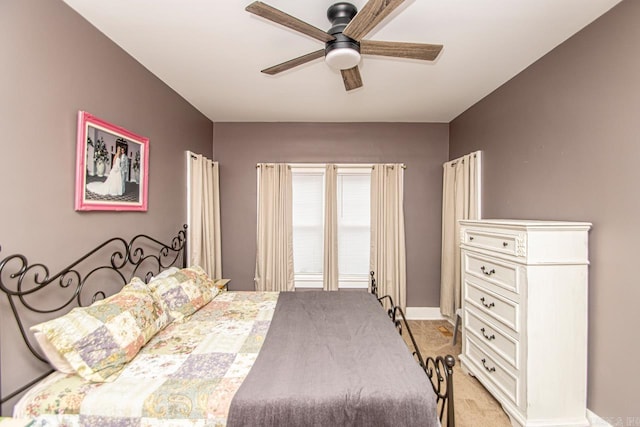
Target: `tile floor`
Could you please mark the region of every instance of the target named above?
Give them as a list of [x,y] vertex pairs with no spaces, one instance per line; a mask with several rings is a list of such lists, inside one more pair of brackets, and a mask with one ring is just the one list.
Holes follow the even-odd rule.
[[[459,334],[456,346],[452,346],[452,335],[453,327],[447,320],[438,320],[434,321],[409,321],[410,326],[423,357],[450,354],[456,358],[456,365],[454,369],[454,403],[456,422],[456,427],[511,427],[509,419],[502,409],[500,405],[475,378],[464,373],[460,367],[458,357],[461,352],[461,338]],[[402,335],[408,340],[406,332]]]

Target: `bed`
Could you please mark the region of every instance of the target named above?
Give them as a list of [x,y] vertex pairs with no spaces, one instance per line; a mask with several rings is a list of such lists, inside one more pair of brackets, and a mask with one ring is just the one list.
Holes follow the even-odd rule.
[[[354,425],[438,426],[446,418],[446,426],[454,426],[452,374],[455,361],[451,355],[422,358],[403,312],[388,296],[378,297],[375,278],[372,272],[370,292],[240,292],[222,291],[196,266],[186,266],[186,226],[168,244],[141,233],[129,240],[111,238],[53,275],[44,264],[30,264],[23,255],[9,255],[0,262],[0,287],[16,326],[26,346],[25,353],[49,367],[42,374],[7,393],[0,391],[2,405],[20,395],[13,416],[36,420],[35,425],[244,426]],[[12,366],[11,361],[1,360],[4,372]],[[413,347],[409,350],[401,333]]]

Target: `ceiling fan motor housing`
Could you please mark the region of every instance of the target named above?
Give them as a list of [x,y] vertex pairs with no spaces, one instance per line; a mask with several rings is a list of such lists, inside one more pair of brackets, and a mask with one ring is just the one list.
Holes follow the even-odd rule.
[[353,4],[346,2],[341,2],[330,6],[327,12],[327,17],[332,24],[332,26],[327,32],[336,38],[335,39],[326,43],[325,48],[325,56],[331,51],[336,49],[347,48],[360,52],[360,43],[353,39],[342,34],[342,32],[357,13],[357,9]]

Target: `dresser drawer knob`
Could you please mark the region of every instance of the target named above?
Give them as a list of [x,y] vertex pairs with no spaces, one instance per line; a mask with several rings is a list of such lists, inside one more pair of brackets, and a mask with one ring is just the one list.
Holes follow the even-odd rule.
[[495,274],[495,269],[492,269],[488,271],[487,270],[485,266],[481,266],[481,270],[485,275],[489,276],[493,274]]
[[485,297],[481,297],[480,300],[483,305],[487,308],[490,309],[496,305],[494,304],[496,303],[492,302],[488,304],[485,301]]
[[482,328],[481,329],[482,335],[485,336],[483,337],[489,341],[496,339],[494,334],[490,335],[490,336],[485,333],[486,332],[484,327]]
[[508,242],[503,242],[503,247],[507,247],[508,246]]
[[490,367],[492,368],[487,367],[486,363],[486,359],[482,358],[484,359],[481,360],[484,368],[489,372],[491,372],[491,373],[496,371],[495,367]]
[[473,236],[469,236],[469,241],[473,241],[474,239],[474,237]]

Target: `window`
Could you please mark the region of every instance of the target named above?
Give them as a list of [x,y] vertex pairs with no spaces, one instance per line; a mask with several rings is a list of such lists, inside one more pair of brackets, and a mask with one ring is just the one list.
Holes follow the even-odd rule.
[[292,168],[292,215],[293,237],[294,267],[294,279],[296,287],[318,287],[322,288],[323,282],[324,222],[324,168],[308,168],[302,169]]
[[[339,167],[337,171],[337,215],[339,288],[367,288],[369,279],[370,235],[370,191],[371,169],[367,167]],[[324,239],[324,220],[325,174],[324,167],[306,167],[292,167],[293,217],[294,278],[296,287],[315,288],[322,288],[323,281]]]
[[369,278],[370,250],[370,234],[371,226],[370,203],[371,169],[359,169],[338,168],[337,184],[338,216],[338,253],[339,287],[367,287]]

